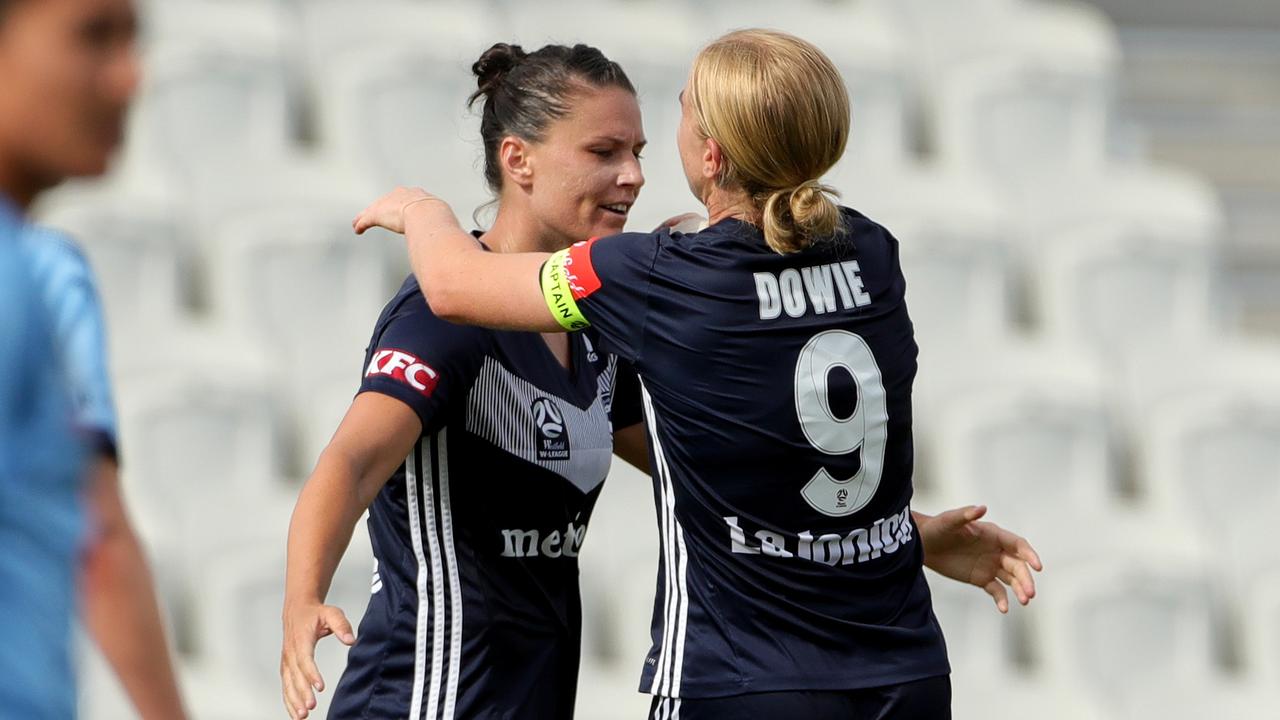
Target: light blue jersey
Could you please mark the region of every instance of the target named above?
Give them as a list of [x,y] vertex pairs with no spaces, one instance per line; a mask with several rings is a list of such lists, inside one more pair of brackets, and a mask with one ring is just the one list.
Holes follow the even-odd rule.
[[116,456],[117,420],[111,389],[106,351],[106,336],[104,318],[91,269],[80,249],[63,233],[45,228],[26,226],[23,235],[24,246],[30,258],[34,281],[41,290],[51,321],[60,364],[70,392],[76,427],[88,436],[97,452],[112,457]]
[[76,698],[71,656],[71,621],[76,609],[76,579],[83,528],[81,501],[82,442],[75,435],[46,305],[31,274],[31,261],[20,245],[24,225],[7,200],[0,198],[0,639],[0,718],[73,718]]

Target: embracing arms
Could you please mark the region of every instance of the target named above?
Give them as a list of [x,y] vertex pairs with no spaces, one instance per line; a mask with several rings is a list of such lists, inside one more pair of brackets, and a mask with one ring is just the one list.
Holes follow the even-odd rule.
[[550,253],[485,253],[470,235],[461,228],[449,205],[420,189],[399,188],[375,202],[359,214],[352,225],[358,234],[372,227],[381,227],[405,235],[412,267],[427,301],[436,316],[451,322],[501,329],[547,332],[566,331],[551,314],[539,284],[539,272]]
[[[436,315],[453,322],[499,328],[547,332],[564,330],[550,311],[539,284],[539,272],[550,255],[543,253],[485,253],[461,227],[448,204],[420,189],[399,188],[374,202],[357,216],[352,226],[358,234],[374,226],[405,234],[411,261],[426,298]],[[925,565],[943,576],[984,589],[1003,613],[1009,608],[1006,586],[1012,588],[1017,599],[1024,605],[1036,594],[1031,570],[1041,570],[1040,558],[1025,539],[993,523],[980,521],[987,511],[984,506],[966,506],[933,516],[912,513],[925,549]],[[616,453],[638,468],[647,469],[643,424],[615,432]]]

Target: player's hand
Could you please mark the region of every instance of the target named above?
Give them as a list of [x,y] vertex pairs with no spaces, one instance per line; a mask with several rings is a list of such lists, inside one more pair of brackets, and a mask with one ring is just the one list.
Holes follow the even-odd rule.
[[707,220],[704,216],[695,212],[681,214],[670,218],[659,225],[654,231],[657,232],[667,228],[684,233],[693,233],[705,229]]
[[381,227],[393,232],[404,234],[406,213],[412,206],[415,212],[429,213],[428,218],[433,223],[457,225],[456,217],[446,202],[420,188],[399,187],[375,201],[357,215],[352,224],[356,234],[361,234],[372,227]]
[[1009,606],[1007,588],[1012,588],[1019,602],[1025,607],[1035,595],[1035,585],[1031,570],[1042,571],[1042,563],[1037,553],[1026,539],[991,522],[978,522],[987,512],[986,506],[970,506],[946,511],[929,519],[916,522],[925,551],[925,565],[943,576],[981,588],[992,598],[1001,613],[1007,613]]
[[314,662],[314,650],[318,640],[331,634],[350,647],[356,640],[350,624],[340,608],[318,603],[286,606],[283,618],[284,635],[280,670],[284,703],[292,719],[303,720],[316,706],[315,692],[324,691],[325,683]]

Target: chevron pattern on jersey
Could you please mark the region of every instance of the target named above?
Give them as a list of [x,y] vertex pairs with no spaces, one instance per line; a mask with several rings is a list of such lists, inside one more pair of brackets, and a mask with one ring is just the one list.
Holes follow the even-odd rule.
[[[510,454],[562,476],[585,494],[597,487],[607,476],[612,458],[612,429],[602,392],[586,410],[513,374],[492,357],[487,356],[468,395],[466,421],[467,430]],[[607,381],[611,391],[616,362],[610,360],[607,371],[598,378],[602,388]]]

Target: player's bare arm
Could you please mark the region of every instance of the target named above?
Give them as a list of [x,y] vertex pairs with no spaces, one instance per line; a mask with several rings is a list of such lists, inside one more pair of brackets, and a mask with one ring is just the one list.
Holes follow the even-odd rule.
[[375,226],[406,235],[411,264],[428,304],[438,317],[453,322],[500,329],[551,332],[566,331],[551,313],[539,287],[539,271],[550,255],[546,253],[489,253],[482,250],[471,235],[464,231],[447,203],[421,189],[398,188],[376,201],[358,215],[353,224],[356,233],[360,234]]
[[285,705],[292,718],[303,719],[316,707],[315,693],[325,690],[325,682],[314,663],[314,649],[317,641],[331,633],[348,646],[356,641],[350,624],[341,609],[324,603],[334,574],[360,516],[411,449],[421,433],[421,422],[413,409],[393,398],[375,393],[362,393],[356,397],[300,494],[289,528],[285,599],[282,618],[284,629],[280,672]]
[[186,717],[173,668],[152,578],[142,547],[129,519],[120,490],[118,466],[113,458],[101,457],[94,462],[89,474],[89,505],[94,516],[97,532],[83,559],[82,614],[86,627],[107,658],[142,718],[169,718],[180,720]]
[[1000,613],[1007,613],[1009,606],[1007,588],[1012,588],[1019,604],[1027,605],[1036,594],[1033,571],[1041,571],[1043,567],[1038,554],[1026,539],[992,522],[980,521],[987,511],[986,506],[977,505],[952,509],[934,516],[913,511],[912,515],[924,547],[924,565],[945,577],[980,588],[992,597]]

